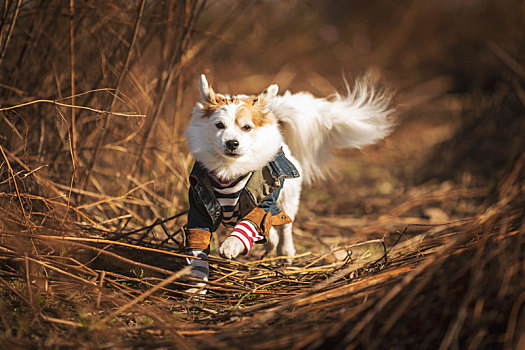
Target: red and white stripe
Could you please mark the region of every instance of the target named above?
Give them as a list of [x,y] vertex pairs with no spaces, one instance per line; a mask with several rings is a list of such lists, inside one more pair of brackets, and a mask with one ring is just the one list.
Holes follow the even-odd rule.
[[264,236],[261,235],[250,221],[243,220],[238,223],[230,235],[235,237],[241,240],[245,247],[245,251],[243,255],[248,253],[252,247],[255,242],[259,241],[264,239]]

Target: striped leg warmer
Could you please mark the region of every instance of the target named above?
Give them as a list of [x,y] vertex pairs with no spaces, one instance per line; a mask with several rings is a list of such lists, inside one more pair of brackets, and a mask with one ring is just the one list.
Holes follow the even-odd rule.
[[[187,263],[192,266],[191,275],[192,277],[200,279],[204,281],[208,281],[209,273],[209,264],[207,260],[208,256],[205,252],[201,250],[195,249],[187,252],[188,255],[195,257],[202,258],[198,259],[187,258]],[[185,291],[191,293],[195,293],[199,290],[199,294],[206,294],[206,289],[198,290],[205,285],[205,283],[193,282],[189,282],[197,288],[190,288]],[[200,260],[204,258],[206,260]]]
[[252,247],[254,243],[264,239],[264,237],[258,231],[255,226],[252,222],[245,220],[241,220],[235,227],[233,231],[230,235],[239,239],[243,244],[245,248],[243,255],[245,255],[249,252]]

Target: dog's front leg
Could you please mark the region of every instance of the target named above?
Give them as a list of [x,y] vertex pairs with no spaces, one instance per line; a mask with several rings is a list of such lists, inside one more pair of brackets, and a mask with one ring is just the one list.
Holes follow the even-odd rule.
[[257,227],[253,222],[246,220],[242,220],[237,224],[228,238],[224,241],[219,250],[219,253],[224,257],[232,259],[242,254],[244,255],[248,253],[256,241],[257,242],[263,240],[264,236],[259,231]]
[[293,259],[293,255],[294,257],[296,252],[295,247],[293,242],[293,238],[292,231],[293,223],[289,223],[278,227],[278,231],[280,235],[279,242],[277,246],[277,254],[281,256],[286,256],[288,264],[292,265]]
[[234,236],[230,236],[223,242],[219,250],[220,255],[224,257],[229,259],[233,259],[239,256],[239,255],[244,254],[246,249],[244,245],[240,239]]

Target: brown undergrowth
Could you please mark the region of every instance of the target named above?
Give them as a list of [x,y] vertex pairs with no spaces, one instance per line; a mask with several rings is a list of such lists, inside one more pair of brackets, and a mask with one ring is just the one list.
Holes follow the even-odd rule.
[[[412,2],[400,6],[384,0],[372,5],[337,2],[287,2],[283,4],[224,1],[107,2],[6,1],[0,19],[0,348],[258,348],[262,349],[431,348],[523,348],[525,344],[525,185],[523,18],[523,5],[512,1],[464,5]],[[212,242],[210,280],[204,297],[185,293],[190,278],[180,248],[185,220],[187,177],[192,161],[182,141],[182,131],[197,95],[192,78],[210,68],[220,90],[257,91],[274,82],[293,90],[304,88],[323,96],[331,92],[342,71],[331,62],[347,62],[353,72],[368,69],[371,77],[390,80],[397,90],[398,126],[392,137],[365,152],[338,150],[332,179],[305,189],[295,228],[297,254],[291,265],[257,247],[250,256],[234,261],[223,260],[215,253],[226,232],[220,231]],[[260,16],[272,10],[273,17]]]
[[[522,340],[522,294],[516,293],[523,289],[523,184],[525,156],[521,156],[496,189],[494,202],[471,217],[435,224],[405,217],[403,230],[392,231],[382,239],[337,246],[323,253],[309,251],[297,255],[292,266],[285,265],[280,257],[255,258],[242,262],[228,261],[212,256],[208,295],[196,297],[183,292],[188,283],[184,261],[175,244],[149,241],[151,227],[115,235],[114,231],[90,228],[84,224],[60,220],[62,208],[55,209],[53,203],[45,202],[47,220],[43,224],[34,219],[44,214],[27,209],[22,210],[20,204],[44,201],[19,194],[3,199],[2,260],[2,322],[7,340],[31,344],[78,346],[88,341],[94,346],[158,346],[226,348],[239,347],[257,336],[256,348],[351,347],[361,345],[384,347],[413,347],[424,341],[425,347],[476,346],[512,346]],[[363,232],[384,232],[382,220],[371,220],[359,228]],[[422,198],[411,198],[391,212],[419,205]],[[447,191],[438,193],[442,203],[458,200],[455,195]],[[19,175],[11,183],[24,184]],[[478,197],[487,194],[477,189]],[[171,242],[179,242],[176,234]],[[402,218],[390,216],[389,221]]]

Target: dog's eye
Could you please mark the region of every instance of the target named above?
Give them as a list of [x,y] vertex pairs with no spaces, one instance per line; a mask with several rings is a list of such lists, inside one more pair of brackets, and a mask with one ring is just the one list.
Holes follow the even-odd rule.
[[225,127],[225,125],[221,122],[219,122],[214,125],[219,129],[224,129]]
[[241,128],[245,131],[250,131],[252,128],[252,126],[250,125],[246,125]]

